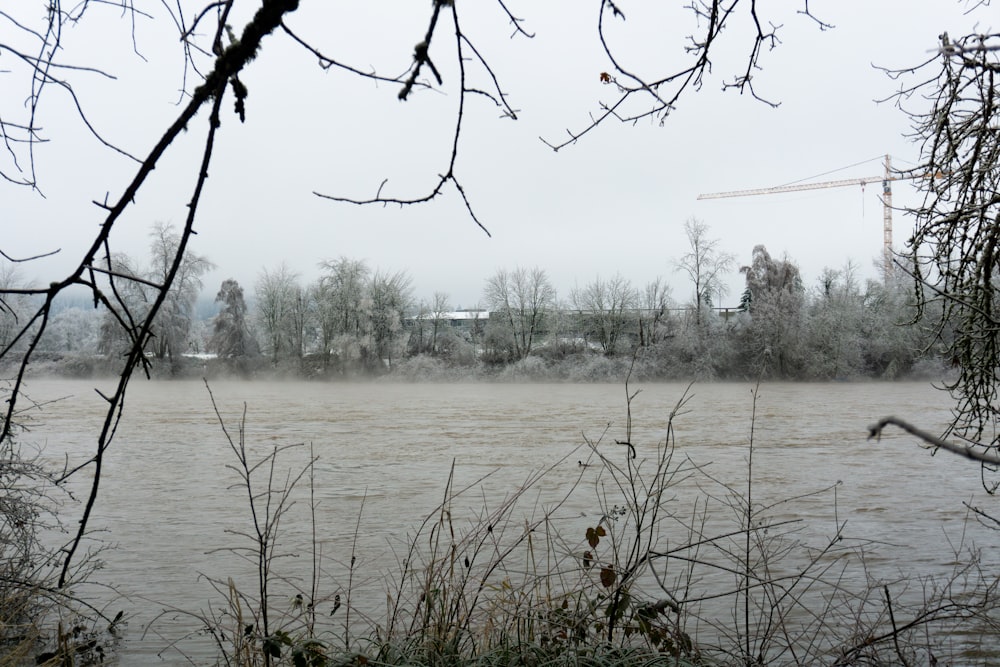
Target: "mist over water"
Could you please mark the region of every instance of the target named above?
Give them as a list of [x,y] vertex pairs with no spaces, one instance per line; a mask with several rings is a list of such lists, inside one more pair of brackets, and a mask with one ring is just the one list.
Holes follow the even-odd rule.
[[[354,602],[374,614],[384,605],[383,573],[397,569],[415,527],[441,503],[453,464],[453,490],[472,487],[451,503],[456,524],[472,522],[516,491],[537,471],[553,468],[520,502],[520,515],[536,518],[565,499],[554,513],[572,542],[601,517],[595,494],[603,482],[598,465],[579,466],[593,457],[588,442],[614,461],[625,456],[626,402],[625,385],[531,384],[242,383],[217,381],[211,388],[230,434],[237,439],[244,408],[247,446],[261,457],[277,447],[302,443],[279,456],[277,479],[301,468],[314,452],[317,537],[323,560],[322,590],[330,595],[346,590],[349,560],[357,557],[353,588],[373,598]],[[803,536],[822,542],[846,519],[846,534],[865,543],[870,562],[885,575],[947,573],[962,537],[996,538],[966,521],[965,500],[985,504],[977,465],[948,455],[929,456],[912,437],[890,432],[878,443],[867,440],[867,425],[890,414],[937,433],[949,417],[948,398],[925,383],[763,384],[755,408],[752,383],[630,385],[633,435],[639,461],[653,458],[666,433],[669,416],[685,394],[688,398],[675,421],[677,462],[689,459],[720,481],[745,490],[750,438],[753,427],[753,498],[768,504],[842,483],[829,493],[779,504],[769,512],[773,518],[804,519]],[[245,489],[230,466],[236,463],[202,382],[135,382],[131,385],[118,435],[109,451],[92,528],[95,539],[117,546],[100,554],[106,565],[96,576],[129,599],[111,602],[112,613],[123,607],[131,617],[123,662],[154,655],[178,636],[197,629],[190,616],[173,612],[161,617],[143,639],[143,630],[164,608],[204,613],[226,603],[205,577],[254,590],[253,567],[227,549],[250,544],[237,533],[251,530]],[[93,389],[100,381],[34,380],[28,387],[29,396],[44,403],[27,438],[44,446],[46,458],[78,464],[91,454],[105,404]],[[297,503],[281,526],[282,552],[299,555],[277,559],[275,568],[307,581],[311,566],[308,486],[303,482]],[[679,484],[673,504],[682,516],[684,503],[707,490],[703,481]],[[212,647],[203,637],[182,646],[208,661]],[[81,492],[89,480],[80,477],[75,488]]]

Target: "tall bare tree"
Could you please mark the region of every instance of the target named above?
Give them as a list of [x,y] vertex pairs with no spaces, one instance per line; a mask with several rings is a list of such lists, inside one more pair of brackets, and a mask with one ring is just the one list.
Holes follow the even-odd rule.
[[687,274],[693,288],[691,307],[696,327],[700,329],[704,322],[706,309],[712,306],[716,296],[725,294],[724,274],[735,267],[735,256],[721,249],[721,240],[710,238],[708,225],[699,219],[691,218],[683,223],[690,250],[676,262],[677,268]]
[[285,358],[301,358],[303,353],[306,303],[306,294],[299,282],[299,275],[283,263],[273,270],[262,269],[255,286],[255,298],[256,320],[264,342],[264,351],[270,356],[272,363],[277,363]]
[[582,288],[573,290],[570,297],[574,307],[578,312],[589,332],[594,335],[606,355],[611,356],[615,354],[630,323],[634,322],[638,301],[638,294],[629,280],[616,273],[612,278],[603,281],[599,276]]
[[151,232],[150,265],[146,277],[149,282],[160,285],[168,284],[174,258],[180,253],[182,259],[172,279],[164,301],[154,321],[153,351],[156,358],[169,360],[172,369],[176,369],[180,355],[187,351],[189,334],[191,330],[195,303],[203,287],[202,276],[215,266],[205,257],[190,250],[179,253],[180,237],[171,224],[156,222]]
[[[100,350],[105,355],[116,356],[126,354],[133,341],[140,323],[145,319],[152,319],[145,347],[156,359],[163,360],[172,374],[180,369],[181,356],[187,351],[194,314],[194,307],[203,285],[202,276],[214,267],[208,259],[191,251],[179,253],[178,248],[180,237],[168,223],[155,223],[151,232],[149,265],[145,267],[129,256],[119,253],[112,256],[109,261],[110,271],[117,280],[111,283],[114,303],[108,306],[102,319]],[[179,260],[169,288],[163,292],[163,299],[155,318],[150,318],[152,308],[162,285],[167,282],[175,257]]]
[[338,337],[344,342],[357,343],[364,334],[365,330],[366,311],[365,296],[370,271],[365,262],[342,256],[335,260],[326,261],[321,264],[322,274],[313,290],[320,333],[320,343],[324,366],[328,366],[333,352],[344,353],[344,349],[336,350]]
[[13,343],[15,338],[21,333],[23,319],[29,315],[30,309],[30,302],[28,295],[15,292],[13,291],[24,287],[18,266],[3,259],[0,263],[0,347],[5,347]]
[[450,299],[447,293],[441,292],[434,292],[433,299],[429,312],[431,323],[430,348],[432,353],[436,353],[438,349],[438,342],[444,327],[448,326],[448,315],[452,309]]
[[393,360],[401,354],[406,344],[403,328],[403,321],[411,303],[411,278],[403,271],[391,273],[376,270],[366,288],[367,327],[371,342],[372,359],[380,364],[384,362],[391,369]]
[[530,354],[544,323],[545,316],[555,302],[556,292],[544,270],[536,267],[531,269],[518,267],[511,271],[500,269],[486,281],[484,298],[491,312],[490,327],[502,327],[502,336],[507,342],[515,359],[524,359]]
[[114,301],[106,306],[102,314],[98,350],[103,355],[116,358],[127,355],[135,342],[134,336],[136,327],[146,317],[151,306],[150,298],[154,288],[147,284],[142,277],[143,271],[134,259],[122,253],[116,253],[107,261],[110,269],[119,279],[110,283]]
[[638,314],[640,346],[651,346],[660,342],[668,329],[670,319],[669,312],[672,305],[671,292],[670,288],[660,276],[646,285],[638,294]]

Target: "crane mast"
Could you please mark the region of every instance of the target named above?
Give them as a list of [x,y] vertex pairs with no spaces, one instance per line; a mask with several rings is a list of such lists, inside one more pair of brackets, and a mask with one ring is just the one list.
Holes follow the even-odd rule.
[[856,185],[864,186],[871,183],[882,182],[883,222],[883,257],[885,276],[889,276],[892,258],[892,200],[891,181],[900,178],[893,175],[891,165],[891,157],[887,154],[884,159],[884,175],[877,176],[779,186],[773,187],[703,194],[699,195],[696,199],[701,200],[749,196],[841,187]]

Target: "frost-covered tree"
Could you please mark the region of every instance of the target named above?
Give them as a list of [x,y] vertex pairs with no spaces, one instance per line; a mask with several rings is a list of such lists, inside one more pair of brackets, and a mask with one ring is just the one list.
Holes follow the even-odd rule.
[[689,246],[688,252],[676,261],[676,267],[688,276],[693,289],[690,305],[695,326],[700,330],[707,316],[706,312],[717,298],[725,293],[724,275],[735,267],[735,256],[721,249],[721,240],[709,237],[710,227],[705,223],[695,218],[691,218],[684,222],[685,233]]
[[[149,265],[144,266],[126,254],[114,254],[109,261],[110,271],[115,277],[109,290],[112,297],[102,319],[99,350],[102,354],[113,356],[124,353],[135,341],[141,329],[141,324],[153,306],[163,285],[169,284],[145,341],[144,350],[157,359],[166,361],[171,373],[178,371],[181,357],[189,349],[189,337],[194,316],[194,306],[203,286],[202,276],[214,267],[208,259],[189,250],[179,253],[180,237],[168,223],[154,223],[151,233]],[[174,259],[181,256],[177,269],[173,270]]]
[[726,324],[711,306],[725,291],[724,275],[736,265],[734,255],[721,249],[721,240],[710,236],[708,224],[691,217],[684,224],[685,233],[688,243],[688,252],[675,261],[675,268],[687,276],[692,288],[691,299],[687,304],[677,336],[669,345],[668,362],[679,366],[683,373],[701,379],[710,379],[725,371],[729,363],[727,359],[732,350],[728,340],[724,338]]
[[222,305],[212,324],[212,334],[209,343],[209,350],[216,353],[219,357],[238,365],[244,363],[245,359],[256,354],[257,348],[251,329],[243,289],[236,280],[228,279],[222,283],[214,301]]
[[513,270],[499,269],[487,281],[483,297],[491,312],[488,328],[492,330],[487,334],[496,344],[505,348],[514,360],[525,359],[531,352],[542,330],[546,315],[555,302],[556,292],[544,270],[537,267],[530,269],[518,267]]
[[370,271],[365,262],[342,256],[338,259],[323,262],[320,266],[322,273],[312,290],[315,302],[316,315],[319,327],[321,351],[324,367],[328,366],[333,354],[351,357],[358,348],[359,342],[366,331],[366,309],[365,300],[367,283]]
[[98,352],[110,358],[125,354],[136,341],[140,322],[146,317],[151,306],[151,293],[153,288],[142,278],[144,272],[134,259],[122,252],[111,257],[109,261],[110,270],[118,277],[111,284],[113,301],[109,301],[101,319]]
[[[935,335],[925,323],[914,321],[914,295],[912,278],[897,267],[884,281],[867,281],[863,296],[863,306],[861,334],[864,340],[864,361],[866,373],[871,376],[890,379],[906,375],[921,358],[933,358],[924,353],[932,348]],[[927,314],[931,320],[941,315],[934,311],[940,304],[927,304]]]
[[262,269],[255,286],[255,319],[262,338],[264,351],[274,364],[286,358],[301,358],[304,337],[306,298],[305,291],[298,281],[298,275],[283,263],[273,270]]
[[24,319],[30,313],[30,303],[27,295],[15,292],[24,287],[22,279],[16,265],[3,259],[0,263],[0,350],[6,350],[14,341],[23,327]]
[[670,310],[672,303],[670,287],[661,277],[657,277],[638,292],[638,305],[639,345],[645,347],[653,346],[660,342],[670,329]]
[[802,360],[801,342],[805,294],[798,267],[790,259],[774,260],[762,244],[753,249],[752,264],[740,268],[746,279],[746,288],[750,295],[749,313],[742,315],[745,323],[741,332],[741,353],[753,373],[765,377],[789,377],[800,373]]
[[46,335],[42,341],[41,349],[57,352],[66,352],[75,354],[90,355],[97,353],[98,348],[101,319],[99,311],[91,307],[70,306],[61,309],[52,316]]
[[422,299],[416,304],[416,309],[413,315],[409,339],[409,351],[411,355],[415,355],[431,353],[433,350],[431,343],[431,320],[432,306],[426,299]]
[[437,352],[439,340],[445,328],[449,326],[448,315],[452,309],[450,298],[448,294],[443,292],[434,292],[432,304],[429,314],[431,321],[431,342],[430,347],[433,352]]
[[[159,359],[168,359],[172,372],[176,370],[180,357],[188,348],[188,339],[192,323],[194,305],[203,287],[202,276],[215,266],[208,259],[187,249],[154,321],[152,347],[153,355]],[[156,222],[151,232],[150,266],[146,273],[147,281],[159,285],[166,284],[180,246],[180,236],[169,223]],[[146,302],[150,301],[151,296],[146,294]]]
[[379,364],[383,363],[391,369],[393,360],[403,354],[407,342],[404,336],[403,321],[411,305],[411,278],[403,271],[392,273],[376,270],[366,288],[365,309],[367,313],[367,328],[370,338],[370,360]]
[[806,376],[818,379],[849,378],[866,372],[864,353],[866,341],[863,326],[865,314],[865,295],[857,278],[857,267],[849,260],[841,270],[825,268],[818,281],[807,309],[804,370]]
[[295,357],[301,360],[305,357],[309,343],[311,331],[315,328],[314,318],[315,314],[314,291],[296,282],[292,302],[292,308],[288,315],[288,333],[289,337],[288,348]]
[[431,301],[421,300],[417,307],[417,313],[413,320],[413,325],[409,342],[409,349],[416,353],[438,354],[439,350],[439,343],[448,326],[448,316],[452,308],[449,294],[442,292],[435,292]]
[[638,296],[630,281],[617,273],[606,281],[599,276],[583,287],[572,290],[570,299],[589,336],[593,336],[605,354],[611,356],[618,352],[626,332],[636,319],[635,313],[638,303]]

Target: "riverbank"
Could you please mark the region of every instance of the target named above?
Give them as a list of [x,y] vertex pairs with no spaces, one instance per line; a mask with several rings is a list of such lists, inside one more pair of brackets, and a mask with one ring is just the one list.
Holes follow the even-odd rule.
[[[277,380],[382,380],[411,382],[528,381],[581,383],[622,382],[628,376],[640,381],[681,382],[692,381],[754,381],[758,377],[741,373],[709,372],[691,375],[689,365],[682,360],[670,361],[658,355],[640,353],[635,356],[610,356],[590,351],[557,356],[534,355],[520,361],[503,364],[470,361],[458,363],[429,355],[418,355],[368,368],[324,367],[322,359],[312,356],[275,363],[259,357],[252,361],[246,360],[238,366],[211,355],[189,355],[173,361],[150,358],[149,372],[154,379],[191,379],[272,381]],[[35,354],[30,370],[31,376],[76,379],[114,377],[119,367],[117,361],[100,355],[60,353]],[[772,376],[771,381],[814,381],[915,380],[939,381],[953,373],[941,360],[922,359],[904,369],[879,374],[853,373],[835,377],[802,375],[790,377]],[[9,375],[17,369],[5,366],[0,372]]]

